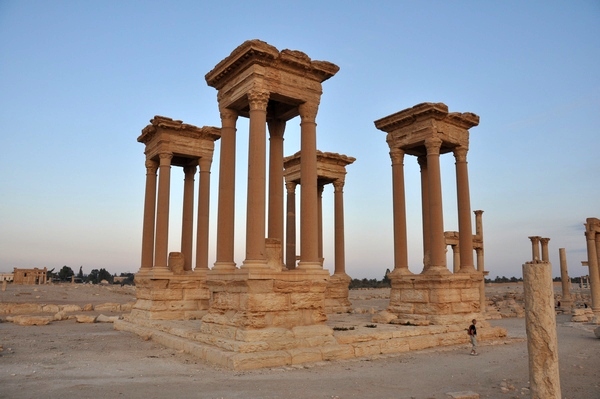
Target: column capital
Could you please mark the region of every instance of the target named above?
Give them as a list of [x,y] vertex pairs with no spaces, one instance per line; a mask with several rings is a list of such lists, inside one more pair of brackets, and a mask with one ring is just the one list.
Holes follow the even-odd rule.
[[403,164],[403,163],[405,152],[403,149],[397,148],[391,148],[389,154],[392,161],[392,165],[397,164]]
[[547,244],[550,240],[550,238],[545,238],[539,237],[540,242],[543,244]]
[[250,111],[257,110],[266,111],[269,99],[270,93],[266,90],[258,88],[253,88],[247,93],[247,97],[249,102]]
[[483,214],[485,212],[482,210],[474,210],[473,212],[478,216]]
[[298,106],[298,108],[302,123],[303,122],[315,122],[317,113],[318,111],[318,104],[314,103],[303,103]]
[[458,146],[453,149],[454,157],[455,155],[456,162],[466,162],[468,147],[464,146]]
[[334,192],[342,192],[345,183],[344,179],[338,179],[334,181],[333,180]]
[[531,242],[535,244],[535,243],[539,243],[541,238],[540,236],[531,236],[527,237],[531,240]]
[[587,240],[591,241],[595,241],[597,235],[595,231],[591,230],[588,230],[584,232],[584,234]]
[[437,137],[430,137],[425,140],[425,146],[427,150],[427,155],[440,155],[440,151],[442,143],[441,139]]
[[224,107],[219,107],[220,116],[222,124],[224,127],[229,125],[230,126],[235,126],[238,117],[238,113],[235,111],[231,109]]
[[159,163],[153,160],[148,159],[145,161],[145,165],[148,174],[156,174],[157,169],[159,165]]
[[292,181],[286,181],[285,184],[287,192],[291,194],[295,193],[297,183]]
[[193,176],[196,172],[197,165],[188,165],[183,167],[184,174],[187,176],[189,174]]
[[173,157],[173,153],[169,152],[164,152],[159,154],[160,162],[160,166],[164,166],[166,165],[170,166],[171,161]]

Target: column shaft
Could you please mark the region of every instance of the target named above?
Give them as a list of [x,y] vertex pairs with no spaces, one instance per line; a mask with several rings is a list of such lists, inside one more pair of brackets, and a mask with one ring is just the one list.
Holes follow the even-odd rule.
[[292,182],[286,182],[287,194],[287,209],[286,232],[286,265],[287,269],[291,270],[296,268],[296,194],[295,196],[296,183]]
[[423,249],[423,263],[424,267],[423,271],[426,271],[430,267],[430,220],[429,197],[429,183],[427,163],[427,157],[422,156],[417,158],[420,166],[421,180],[421,194],[422,216]]
[[586,231],[587,252],[588,256],[589,278],[592,303],[592,311],[596,316],[600,316],[600,280],[598,256],[595,239],[596,233],[591,230]]
[[148,270],[152,269],[154,261],[154,239],[155,221],[156,203],[157,181],[157,172],[158,164],[156,161],[148,160],[146,162],[146,181],[144,207],[144,209],[142,243],[141,266],[141,270]]
[[220,113],[222,122],[219,173],[218,211],[217,220],[217,235],[216,258],[214,269],[235,269],[234,254],[235,188],[235,163],[236,141],[236,121],[238,116],[236,112],[226,108],[221,108]]
[[196,166],[184,166],[184,191],[183,196],[182,219],[181,247],[181,251],[184,257],[184,270],[188,271],[192,270],[193,233],[193,216],[194,194],[194,177],[196,170]]
[[393,223],[394,245],[394,268],[393,273],[399,273],[406,274],[410,273],[408,267],[408,256],[407,233],[405,187],[404,174],[404,166],[403,162],[405,153],[402,149],[392,148],[390,151],[390,157],[392,162],[393,208]]
[[322,269],[318,254],[318,216],[317,193],[317,155],[316,150],[317,146],[316,139],[316,117],[318,104],[312,104],[304,103],[299,106],[299,111],[301,119],[301,152],[302,156],[301,169],[301,206],[300,247],[300,261],[297,268],[304,269]]
[[562,291],[561,308],[570,307],[572,302],[570,291],[570,279],[568,275],[567,264],[566,252],[565,248],[559,248],[560,269],[561,273],[561,285]]
[[283,168],[284,141],[283,137],[285,128],[285,120],[275,119],[268,122],[268,128],[270,137],[269,156],[269,185],[268,208],[268,237],[279,240],[283,248],[284,226],[284,197],[284,179],[283,175],[284,167]]
[[542,261],[549,262],[548,242],[550,241],[550,238],[540,238],[542,254]]
[[471,214],[470,197],[467,161],[466,162],[467,147],[457,147],[454,152],[456,160],[456,174],[457,194],[458,216],[459,233],[460,267],[460,272],[475,272],[473,258],[473,240]]
[[247,94],[250,106],[248,166],[248,174],[246,228],[246,258],[242,267],[266,267],[265,235],[266,203],[266,156],[265,152],[266,144],[266,124],[267,106],[269,95],[267,91],[254,90]]
[[425,143],[427,150],[428,185],[429,203],[430,227],[430,254],[431,265],[427,272],[443,273],[447,273],[445,254],[445,243],[443,223],[443,211],[441,181],[440,163],[439,160],[442,140],[438,138],[428,138]]
[[198,201],[197,227],[196,244],[196,269],[208,269],[208,257],[209,235],[209,214],[210,192],[210,169],[212,162],[212,158],[200,158],[198,162],[200,171],[199,176]]
[[322,266],[323,264],[323,212],[322,199],[322,195],[324,188],[323,184],[318,183],[317,190],[317,198],[318,230],[318,258]]
[[169,214],[170,180],[170,174],[172,153],[163,153],[159,155],[160,159],[157,209],[156,226],[155,262],[154,269],[162,269],[166,270],[168,265],[168,236]]
[[334,223],[335,241],[334,248],[335,256],[334,263],[335,261],[334,274],[345,274],[345,243],[344,220],[343,190],[344,182],[343,180],[337,180],[333,182],[334,188]]
[[532,259],[533,261],[540,260],[540,250],[539,245],[541,236],[530,236],[529,239],[531,240],[532,244]]

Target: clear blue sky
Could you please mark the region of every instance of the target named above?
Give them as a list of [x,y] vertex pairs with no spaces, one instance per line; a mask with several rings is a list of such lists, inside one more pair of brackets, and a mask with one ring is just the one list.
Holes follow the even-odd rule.
[[[13,266],[84,269],[105,268],[112,273],[135,272],[139,269],[145,172],[143,146],[135,140],[154,115],[165,115],[197,126],[220,125],[215,90],[205,84],[204,75],[246,39],[260,39],[278,47],[303,51],[313,59],[330,61],[341,67],[337,75],[324,83],[317,128],[319,149],[358,158],[348,169],[345,188],[346,270],[353,278],[382,278],[386,268],[393,268],[391,170],[385,134],[374,127],[373,121],[422,102],[444,102],[452,112],[473,112],[481,117],[480,126],[471,129],[469,164],[472,209],[484,209],[485,261],[491,276],[521,276],[521,264],[531,259],[530,235],[549,236],[554,275],[559,275],[558,248],[566,248],[571,276],[588,274],[579,262],[587,259],[583,224],[587,217],[600,217],[600,3],[596,1],[280,1],[0,1],[0,271],[12,271]],[[417,273],[422,267],[419,174],[416,158],[405,161],[410,269]],[[247,120],[238,120],[238,194],[236,263],[243,262],[244,242]],[[442,158],[445,230],[457,230],[454,158],[448,154]],[[173,167],[170,251],[179,251],[182,171]],[[328,185],[324,197],[325,267],[333,270],[333,189]],[[218,143],[212,176],[210,264],[214,263],[219,147]],[[298,150],[299,119],[287,122],[285,148],[287,156]]]

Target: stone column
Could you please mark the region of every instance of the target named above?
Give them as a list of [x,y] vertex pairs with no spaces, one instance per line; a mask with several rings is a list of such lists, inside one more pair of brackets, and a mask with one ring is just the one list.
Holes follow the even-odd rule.
[[598,275],[599,282],[600,280],[600,232],[596,231],[595,239],[596,247],[597,260],[599,276]]
[[235,163],[236,141],[236,123],[238,115],[235,111],[225,108],[220,108],[220,115],[222,124],[221,137],[219,176],[218,208],[217,221],[217,234],[216,261],[214,265],[215,270],[221,269],[228,270],[235,269],[234,254],[234,233],[235,189]]
[[451,245],[451,248],[453,252],[453,271],[454,273],[458,273],[460,271],[461,267],[461,262],[460,245]]
[[442,140],[436,137],[425,139],[425,145],[427,149],[428,187],[429,201],[429,210],[430,222],[429,226],[430,254],[430,266],[427,270],[428,273],[438,273],[445,274],[450,272],[446,269],[445,249],[445,243],[443,223],[443,210],[442,197],[441,178],[439,158]]
[[318,255],[321,265],[323,265],[323,217],[322,196],[324,188],[323,184],[318,183],[317,188],[317,203],[318,225]]
[[[269,185],[268,208],[268,238],[277,239],[283,245],[284,233],[283,235],[284,225],[284,200],[283,196],[284,192],[284,179],[283,174],[284,168],[283,163],[284,145],[283,147],[284,140],[285,120],[273,119],[268,121],[269,138],[270,142],[269,151]],[[283,263],[283,258],[279,260]]]
[[460,272],[475,272],[473,260],[473,241],[469,187],[467,161],[466,159],[468,148],[461,146],[454,149],[456,172],[457,196],[458,213],[460,262]]
[[156,229],[155,260],[155,264],[154,269],[167,270],[168,260],[168,238],[169,216],[170,179],[171,160],[174,155],[171,153],[159,153],[160,160],[159,173],[158,196],[157,206]]
[[403,162],[405,153],[402,149],[396,148],[392,148],[389,153],[392,162],[393,196],[393,223],[394,245],[394,268],[393,273],[410,274],[408,267],[408,258],[406,209],[405,189],[404,174],[404,166]]
[[345,275],[345,243],[344,220],[343,192],[344,182],[343,180],[337,180],[333,182],[334,188],[334,219],[335,241],[334,249],[335,253],[335,265],[334,274],[339,275]]
[[531,240],[532,244],[532,259],[533,261],[540,260],[540,252],[539,245],[541,236],[530,236],[529,239]]
[[298,265],[298,269],[322,269],[318,253],[318,220],[317,197],[317,159],[316,150],[317,146],[316,139],[316,116],[318,108],[318,104],[310,103],[304,103],[299,106],[299,112],[301,119],[301,152],[302,156],[301,169],[301,198],[300,255],[300,261]]
[[287,208],[286,231],[286,267],[290,270],[295,269],[296,265],[296,198],[295,194],[296,184],[295,182],[286,182],[287,196]]
[[589,230],[585,232],[587,245],[588,262],[589,272],[589,280],[592,302],[592,311],[597,317],[600,316],[600,285],[599,264],[595,240],[596,234],[594,231]]
[[208,269],[209,223],[210,186],[210,170],[212,162],[212,158],[204,157],[198,160],[199,167],[200,171],[199,176],[198,201],[197,225],[196,246],[196,269]]
[[477,265],[477,270],[483,274],[483,280],[481,281],[479,289],[480,293],[480,311],[481,313],[485,312],[486,307],[485,284],[485,278],[484,251],[484,242],[483,229],[482,218],[483,210],[475,210],[474,213],[475,213],[476,227],[476,235],[481,242],[481,247],[476,249]]
[[157,172],[158,164],[156,161],[146,160],[146,181],[144,207],[143,229],[141,263],[141,271],[152,269],[154,261],[154,239],[155,221],[156,203],[157,181]]
[[570,292],[570,279],[568,275],[567,266],[566,252],[565,248],[559,248],[560,267],[561,273],[561,282],[562,290],[561,309],[569,309],[572,307],[573,303]]
[[549,262],[535,261],[523,264],[523,281],[525,305],[525,314],[529,363],[529,375],[531,394],[531,398],[557,399],[561,398],[555,313],[554,306],[554,293],[552,279],[552,267]]
[[420,166],[421,180],[422,215],[423,245],[423,259],[424,267],[423,271],[426,271],[430,267],[430,221],[429,198],[429,184],[427,162],[427,158],[423,156],[418,157],[418,162]]
[[194,194],[194,177],[196,170],[196,165],[184,167],[184,191],[183,196],[182,219],[181,247],[181,251],[184,257],[184,270],[188,271],[192,271],[193,227],[193,216]]
[[542,261],[549,262],[548,243],[550,240],[550,238],[540,238],[542,255]]
[[246,258],[243,263],[242,268],[255,267],[267,267],[265,241],[266,197],[266,156],[265,152],[266,144],[266,124],[267,106],[270,92],[258,89],[254,89],[248,93],[249,107],[249,131],[248,175],[246,227]]

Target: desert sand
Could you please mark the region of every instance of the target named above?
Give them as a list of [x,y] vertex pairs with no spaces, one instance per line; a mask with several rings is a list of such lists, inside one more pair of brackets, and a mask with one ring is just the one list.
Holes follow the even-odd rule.
[[[470,347],[465,345],[353,360],[319,363],[300,366],[239,372],[220,368],[126,332],[115,331],[111,323],[78,323],[73,319],[58,321],[42,326],[22,326],[7,322],[0,323],[0,398],[227,398],[412,398],[419,399],[464,397],[469,391],[483,398],[528,398],[528,361],[524,318],[505,318],[489,321],[492,325],[506,328],[509,336],[506,340],[480,343],[479,356],[469,356]],[[593,333],[594,325],[587,323],[573,323],[568,314],[558,314],[557,321],[561,385],[563,398],[574,399],[600,398],[600,342]],[[0,292],[0,303],[28,303],[94,305],[109,303],[127,304],[135,300],[135,287],[73,285],[65,285],[9,286],[5,292]],[[366,321],[370,311],[385,309],[387,290],[351,290],[351,299],[355,309],[363,309]],[[488,291],[488,295],[519,294],[520,284],[494,285]],[[6,315],[0,315],[0,319],[6,321]]]

